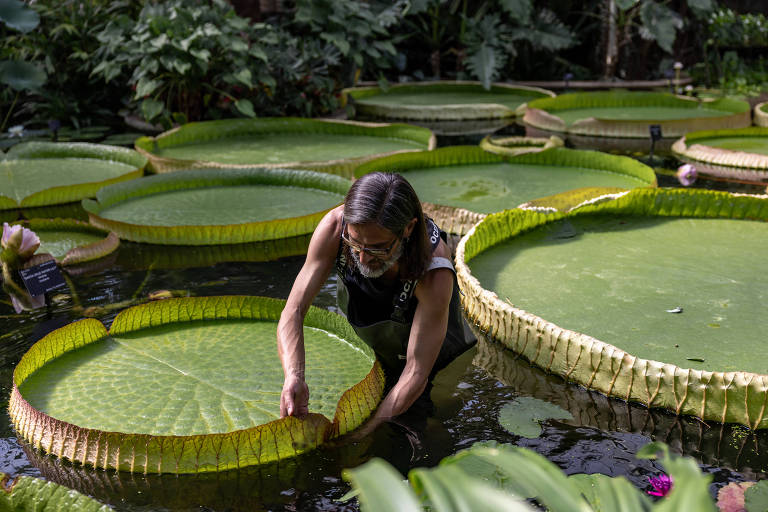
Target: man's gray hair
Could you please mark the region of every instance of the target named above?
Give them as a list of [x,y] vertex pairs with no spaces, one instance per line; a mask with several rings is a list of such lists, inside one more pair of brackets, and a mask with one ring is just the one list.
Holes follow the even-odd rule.
[[401,277],[408,279],[416,279],[424,273],[431,258],[432,249],[428,238],[424,216],[418,196],[408,181],[400,175],[395,173],[374,172],[363,176],[354,182],[347,194],[344,204],[344,223],[358,225],[374,223],[400,237],[411,220],[416,218],[417,222],[408,240],[404,240],[404,252],[401,262]]

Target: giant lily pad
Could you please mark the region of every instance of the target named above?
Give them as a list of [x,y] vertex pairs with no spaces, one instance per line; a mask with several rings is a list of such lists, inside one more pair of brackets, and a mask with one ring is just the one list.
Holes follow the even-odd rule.
[[472,364],[483,369],[501,384],[524,396],[529,395],[554,404],[570,413],[574,419],[568,423],[577,428],[590,430],[597,429],[610,432],[630,432],[637,438],[662,439],[679,449],[682,453],[693,457],[703,464],[730,468],[740,472],[746,478],[756,478],[768,468],[768,462],[764,461],[761,454],[768,448],[768,440],[763,436],[747,436],[748,429],[742,425],[709,423],[704,429],[702,422],[697,419],[683,419],[662,409],[650,409],[646,406],[616,398],[566,382],[560,377],[532,364],[474,328],[471,328],[478,338],[477,349]]
[[700,173],[723,177],[754,181],[761,181],[768,180],[768,127],[750,127],[741,129],[702,131],[690,132],[676,142],[671,148],[678,158],[694,164]]
[[584,206],[568,214],[512,210],[486,217],[457,245],[457,271],[467,314],[493,336],[537,365],[587,387],[617,397],[708,419],[745,424],[752,428],[768,428],[768,366],[759,355],[768,321],[763,310],[768,281],[764,255],[768,249],[768,223],[768,203],[768,198],[698,190],[668,189],[635,189],[617,199]]
[[365,123],[349,121],[290,118],[258,118],[254,119],[233,119],[190,123],[153,137],[142,137],[134,143],[137,150],[148,157],[154,171],[160,173],[189,168],[211,167],[232,168],[253,166],[318,170],[348,176],[355,165],[381,155],[407,151],[427,150],[435,147],[435,136],[426,128],[402,124]]
[[756,105],[754,109],[754,119],[755,125],[763,127],[768,127],[768,102],[764,102]]
[[741,128],[751,125],[751,114],[748,102],[726,98],[709,101],[703,101],[665,93],[645,92],[611,91],[607,92],[572,93],[528,102],[523,120],[526,124],[541,129],[555,132],[591,136],[635,138],[649,139],[649,125],[660,125],[664,137],[680,137],[689,131],[707,129]]
[[390,85],[385,91],[378,86],[347,88],[343,93],[354,100],[356,115],[377,118],[416,120],[463,120],[514,117],[518,107],[536,98],[553,97],[555,93],[540,88],[498,83],[492,85],[490,90],[485,90],[480,82],[467,81],[443,82],[439,81]]
[[98,192],[96,201],[86,199],[82,204],[89,213],[91,224],[117,233],[120,238],[132,241],[161,244],[198,245],[233,244],[292,237],[312,232],[319,221],[326,212],[341,203],[351,183],[346,179],[326,173],[283,169],[247,168],[243,169],[198,169],[185,172],[153,176],[139,180],[105,187]]
[[[656,185],[655,175],[652,169],[630,158],[603,154],[591,151],[582,151],[554,148],[532,153],[507,156],[490,153],[474,146],[452,146],[433,151],[396,155],[374,160],[360,166],[355,172],[356,177],[374,171],[397,171],[407,178],[425,204],[426,212],[434,218],[443,229],[456,233],[464,233],[486,214],[515,207],[537,198],[548,197],[539,207],[558,209],[565,209],[609,191]],[[583,193],[583,187],[590,187],[587,194]]]
[[37,252],[50,254],[59,264],[68,265],[82,263],[100,258],[115,251],[119,245],[119,238],[113,233],[107,232],[83,222],[72,219],[34,219],[22,223],[37,234],[42,242]]
[[99,188],[109,184],[141,177],[147,160],[131,149],[86,143],[59,143],[29,142],[15,145],[4,155],[0,156],[0,211],[69,203],[93,196]]
[[525,153],[535,152],[555,147],[564,147],[564,141],[557,136],[545,137],[498,136],[487,135],[480,143],[480,147],[487,151],[498,154],[508,156],[513,156]]
[[75,510],[79,512],[111,512],[111,508],[85,495],[64,486],[38,478],[26,476],[19,476],[11,480],[7,475],[0,473],[0,509],[15,512],[37,512]]
[[287,257],[306,255],[312,234],[306,234],[294,237],[247,243],[198,246],[192,251],[189,246],[160,245],[128,243],[122,245],[117,258],[117,264],[124,268],[133,269],[162,269],[206,267],[224,262],[259,262],[272,261]]
[[35,447],[72,461],[99,467],[147,473],[184,473],[217,471],[265,463],[297,455],[356,428],[375,408],[383,392],[383,373],[371,350],[357,336],[342,316],[312,307],[305,320],[306,378],[311,392],[308,417],[302,420],[293,417],[279,418],[279,404],[283,373],[274,343],[276,323],[286,302],[268,298],[231,296],[169,299],[122,310],[108,331],[98,320],[85,319],[56,330],[37,342],[22,358],[14,372],[14,383],[9,409],[17,433]]

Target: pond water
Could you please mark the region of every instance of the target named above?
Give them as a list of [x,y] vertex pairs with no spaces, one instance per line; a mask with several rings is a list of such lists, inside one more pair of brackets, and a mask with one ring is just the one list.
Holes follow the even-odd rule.
[[[356,501],[337,502],[350,488],[341,478],[342,469],[359,465],[373,457],[383,457],[404,473],[413,467],[435,465],[443,458],[478,441],[495,440],[532,448],[562,467],[567,473],[598,472],[613,476],[623,475],[640,489],[650,489],[647,478],[662,472],[654,461],[634,459],[637,450],[652,439],[667,442],[675,451],[695,458],[713,478],[712,493],[727,482],[763,478],[768,468],[768,431],[753,432],[744,427],[684,418],[587,391],[533,367],[483,337],[477,346],[456,360],[437,377],[432,393],[435,411],[427,416],[407,418],[399,424],[385,424],[365,441],[325,447],[296,459],[256,468],[202,476],[148,476],[82,468],[36,452],[16,439],[5,406],[0,413],[0,471],[13,475],[41,476],[86,493],[122,511],[357,510]],[[0,392],[4,406],[10,394],[12,369],[30,346],[48,332],[89,313],[109,325],[117,311],[157,290],[180,290],[191,295],[217,295],[244,294],[285,298],[303,261],[302,255],[269,262],[221,263],[197,268],[140,270],[126,264],[124,255],[140,249],[137,244],[124,243],[113,265],[72,277],[73,293],[32,314],[15,315],[6,295],[0,298]],[[547,422],[539,439],[524,439],[506,432],[497,422],[497,411],[508,401],[526,395],[551,402],[571,412],[574,420]],[[314,302],[318,306],[335,310],[335,278],[330,278]],[[764,189],[741,184],[700,180],[696,186],[757,193]],[[659,175],[660,186],[675,186],[674,179],[664,174]],[[470,140],[450,140],[450,144],[478,142]]]

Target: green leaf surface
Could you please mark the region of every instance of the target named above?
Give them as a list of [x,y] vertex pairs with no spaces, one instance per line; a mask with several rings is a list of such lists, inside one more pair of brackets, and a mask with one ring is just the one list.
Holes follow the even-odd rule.
[[768,511],[768,481],[762,480],[749,488],[744,493],[744,503],[746,512],[764,512]]
[[522,39],[530,42],[535,48],[551,52],[555,52],[572,46],[577,43],[577,39],[567,26],[561,21],[557,17],[553,12],[547,9],[541,9],[537,13],[531,26],[526,26],[513,29],[512,34],[513,39]]
[[101,211],[101,216],[114,221],[156,226],[230,225],[297,217],[326,210],[341,203],[344,197],[336,193],[307,188],[260,185],[249,186],[235,185],[181,190],[132,199],[105,209]]
[[[48,253],[60,262],[72,251],[78,248],[80,253],[88,246],[104,243],[107,233],[86,223],[73,220],[58,219],[54,220],[42,219],[33,219],[23,224],[37,234],[41,242],[38,253]],[[94,259],[105,254],[95,255],[90,259]],[[110,248],[113,250],[118,246],[114,245]]]
[[380,87],[362,87],[345,89],[344,94],[354,99],[356,114],[381,118],[427,120],[459,120],[513,117],[516,109],[524,103],[540,98],[554,96],[552,92],[543,89],[502,84],[491,84],[487,90],[482,82],[446,82],[426,82],[411,84],[395,84],[385,89]]
[[90,213],[92,224],[117,233],[121,238],[134,241],[169,244],[200,245],[241,243],[302,235],[312,231],[323,214],[341,202],[351,182],[340,177],[324,173],[280,169],[246,168],[242,169],[197,169],[184,172],[152,176],[135,183],[127,183],[101,189],[97,196],[98,202],[86,201],[82,205]]
[[[513,210],[486,216],[457,247],[457,275],[465,294],[463,302],[467,316],[492,336],[541,367],[603,393],[717,421],[739,422],[752,428],[765,428],[765,366],[753,354],[760,349],[763,315],[759,308],[763,259],[768,212],[768,201],[763,197],[700,190],[638,188],[608,200],[583,205],[568,214]],[[580,249],[599,247],[605,241],[604,253],[591,252],[586,258],[596,266],[584,265]],[[725,334],[739,338],[741,350],[733,350],[721,343]],[[581,298],[578,305],[561,300],[575,293]],[[694,266],[688,264],[692,254],[705,254]],[[575,266],[585,271],[562,274],[561,270]],[[740,264],[723,267],[721,261],[736,261]],[[485,259],[484,269],[474,266]],[[558,315],[570,311],[569,319]]]
[[141,111],[142,115],[146,121],[150,122],[154,119],[161,114],[164,109],[164,102],[151,98],[147,98],[142,101],[141,106]]
[[87,496],[69,488],[53,482],[27,476],[19,476],[13,479],[0,472],[0,510],[12,512],[43,512],[66,511],[89,512],[107,512],[113,509]]
[[501,491],[476,478],[468,478],[469,473],[464,472],[458,465],[444,465],[432,470],[422,469],[412,470],[409,474],[409,479],[416,491],[421,495],[427,497],[430,509],[439,511],[508,512],[527,512],[535,510],[515,495]]
[[506,10],[519,24],[526,24],[530,22],[532,11],[533,13],[533,2],[530,0],[501,0],[500,4],[504,10]]
[[[283,373],[274,343],[276,322],[210,321],[190,324],[160,326],[122,335],[115,335],[64,355],[40,369],[20,387],[21,393],[33,407],[60,420],[89,429],[158,435],[193,435],[230,432],[250,428],[278,419]],[[342,393],[364,378],[372,368],[373,360],[333,334],[315,329],[305,329],[307,381],[311,391],[309,409],[332,420]]]
[[[672,363],[680,367],[724,371],[750,371],[761,374],[768,373],[764,359],[752,356],[762,342],[759,333],[768,328],[761,306],[768,298],[761,290],[768,286],[763,255],[768,253],[768,227],[767,223],[724,219],[667,218],[620,216],[580,216],[542,226],[485,252],[471,262],[472,272],[484,286],[523,309],[531,312],[561,327],[590,335],[642,358]],[[721,342],[724,335],[738,337],[741,349],[736,351]],[[705,254],[694,266],[687,263],[693,254]],[[738,265],[722,266],[723,261],[739,261]],[[573,293],[579,293],[580,301],[569,300]],[[676,307],[684,309],[680,314],[668,313]]]
[[508,488],[515,496],[532,496],[550,510],[555,510],[561,512],[589,512],[591,508],[580,494],[579,489],[572,481],[568,479],[556,465],[537,453],[522,448],[506,445],[501,445],[496,448],[481,447],[463,451],[452,457],[444,459],[440,464],[440,468],[445,465],[450,465],[463,458],[477,458],[493,465],[510,479]]
[[499,64],[495,50],[492,46],[482,43],[476,51],[469,55],[466,62],[468,67],[476,78],[482,83],[484,89],[489,90],[493,79],[495,78]]
[[363,512],[390,512],[394,510],[401,512],[422,512],[422,508],[416,496],[400,474],[390,465],[381,459],[376,458],[357,468],[345,470],[343,474],[344,479],[360,490],[358,497]]
[[253,87],[253,80],[252,75],[250,69],[244,68],[234,73],[233,75],[238,82],[243,85],[249,89]]
[[560,132],[564,131],[584,135],[612,137],[648,138],[648,124],[659,124],[665,137],[678,137],[695,130],[748,127],[752,120],[746,115],[749,110],[749,103],[725,97],[712,101],[700,101],[683,98],[666,93],[616,90],[595,92],[562,94],[555,98],[542,98],[528,102],[524,117],[524,123],[542,129]]
[[346,121],[292,118],[235,119],[190,123],[153,138],[144,137],[136,141],[136,148],[149,156],[157,172],[166,172],[180,168],[220,166],[230,167],[235,166],[259,165],[317,169],[326,168],[337,174],[347,174],[354,165],[378,155],[407,150],[432,149],[435,143],[431,131],[425,128],[402,124],[375,124]]
[[662,49],[668,53],[672,53],[674,44],[678,30],[682,28],[683,23],[679,15],[664,4],[655,2],[651,0],[645,0],[641,6],[640,11],[640,16],[643,23],[643,26]]
[[[424,148],[421,144],[363,135],[342,135],[315,133],[306,134],[302,133],[284,134],[265,134],[258,136],[244,136],[196,142],[172,147],[158,151],[159,156],[176,159],[213,161],[225,164],[278,164],[303,161],[326,161],[358,157],[408,149],[415,150]],[[252,108],[247,110],[248,100],[237,100],[236,107],[243,114],[252,117],[255,113]],[[238,105],[246,110],[241,110]]]
[[17,0],[0,0],[0,20],[10,28],[20,31],[24,33],[29,32],[37,27],[40,21],[40,16],[35,10],[27,6],[24,2]]
[[[279,418],[279,398],[284,376],[274,345],[276,322],[286,302],[268,298],[231,296],[158,300],[122,311],[115,319],[108,333],[99,321],[87,319],[52,332],[29,349],[14,372],[14,390],[9,410],[20,435],[36,446],[62,457],[99,467],[150,472],[194,472],[222,470],[273,461],[307,451],[330,438],[344,434],[359,426],[375,407],[383,391],[383,374],[372,353],[341,316],[312,307],[306,317],[307,381],[311,391],[308,416],[301,420],[293,417]],[[48,430],[36,427],[37,421],[56,426]],[[61,437],[56,433],[64,427],[74,435]]]
[[295,237],[248,243],[197,246],[194,250],[190,250],[189,246],[177,245],[123,244],[117,256],[117,264],[123,268],[134,269],[155,269],[207,267],[223,262],[254,262],[271,261],[290,256],[299,256],[306,255],[311,237],[311,233]]
[[37,90],[44,84],[47,78],[45,71],[38,66],[32,63],[23,61],[0,61],[0,83],[5,84],[13,89],[18,91],[29,90]]
[[160,80],[143,78],[138,81],[136,85],[136,89],[134,99],[145,97],[152,94],[159,87],[164,83]]
[[615,511],[628,512],[650,512],[652,504],[648,497],[640,492],[624,477],[617,477],[613,478],[602,474],[576,474],[570,476],[569,480],[573,482],[592,507],[593,512],[611,512]]
[[558,406],[532,397],[519,397],[503,406],[499,412],[499,423],[510,433],[528,438],[536,438],[540,436],[542,431],[541,422],[551,419],[573,419],[572,415]]
[[237,99],[234,104],[235,108],[242,114],[248,117],[255,117],[256,115],[253,104],[250,100],[244,99]]
[[687,0],[687,4],[691,9],[700,13],[708,13],[714,10],[717,5],[715,1],[711,0]]
[[638,4],[640,0],[615,0],[616,5],[622,10],[627,10],[633,7]]
[[712,476],[703,474],[698,464],[693,459],[685,457],[673,457],[665,455],[659,459],[667,473],[673,481],[672,491],[665,497],[653,506],[653,512],[674,512],[684,510],[694,510],[702,512],[717,512],[718,510],[709,492],[709,485],[712,480]]
[[67,203],[94,195],[99,188],[107,184],[134,178],[141,176],[146,160],[134,151],[125,148],[83,143],[54,143],[29,142],[16,145],[0,161],[0,190],[20,206],[29,207]]
[[461,208],[478,213],[492,213],[515,207],[537,198],[554,196],[538,205],[557,207],[572,203],[575,199],[560,198],[559,194],[564,194],[583,187],[590,187],[591,198],[604,193],[606,186],[612,190],[656,185],[653,170],[632,159],[588,151],[579,151],[560,148],[506,158],[484,152],[480,148],[467,146],[453,146],[432,151],[399,155],[373,160],[357,168],[356,177],[374,171],[397,171],[407,178],[423,201],[439,205]]

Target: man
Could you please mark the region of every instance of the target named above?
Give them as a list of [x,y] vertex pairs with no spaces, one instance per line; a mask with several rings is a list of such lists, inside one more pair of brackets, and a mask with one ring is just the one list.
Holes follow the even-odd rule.
[[365,433],[405,412],[429,388],[428,384],[436,372],[473,345],[475,340],[465,338],[457,285],[450,252],[437,226],[423,215],[419,199],[410,184],[399,174],[373,173],[362,177],[352,185],[343,204],[326,214],[317,227],[311,239],[306,260],[295,281],[278,324],[277,335],[278,350],[285,376],[281,397],[281,416],[293,415],[301,417],[307,414],[309,391],[304,378],[305,364],[303,333],[303,319],[312,301],[333,269],[338,273],[338,304],[359,336],[373,348],[386,373],[388,391],[373,417],[365,426]]

